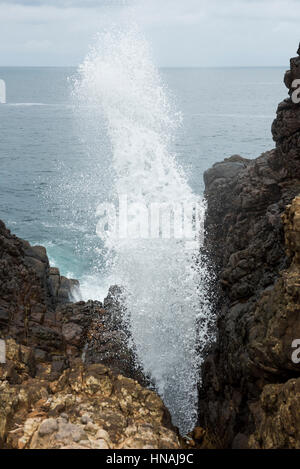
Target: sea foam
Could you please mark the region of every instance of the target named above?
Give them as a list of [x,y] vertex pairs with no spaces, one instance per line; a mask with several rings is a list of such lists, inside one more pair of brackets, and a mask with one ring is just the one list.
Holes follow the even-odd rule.
[[[124,302],[133,339],[139,360],[145,372],[151,376],[159,393],[170,411],[175,424],[183,434],[191,430],[197,419],[197,386],[199,382],[203,348],[209,339],[209,328],[211,313],[207,295],[209,275],[200,254],[203,231],[202,224],[198,225],[198,232],[188,239],[174,236],[174,222],[169,237],[121,237],[108,233],[104,241],[106,250],[106,279],[102,282],[121,285],[124,289]],[[74,85],[74,93],[83,109],[93,109],[95,119],[99,119],[99,132],[107,132],[111,147],[112,189],[107,199],[114,201],[126,194],[129,209],[129,225],[138,227],[140,214],[138,207],[149,207],[153,204],[166,207],[193,207],[191,211],[197,219],[204,218],[205,206],[201,198],[192,192],[184,173],[171,150],[173,138],[181,120],[181,115],[174,111],[166,89],[153,62],[148,44],[135,26],[121,31],[112,31],[99,35],[96,43],[79,69],[79,76]],[[100,159],[104,149],[98,148]]]

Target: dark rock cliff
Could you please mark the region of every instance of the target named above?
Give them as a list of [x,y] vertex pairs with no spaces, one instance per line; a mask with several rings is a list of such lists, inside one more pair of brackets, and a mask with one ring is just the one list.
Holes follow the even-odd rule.
[[78,282],[60,276],[58,269],[50,268],[46,250],[42,247],[33,247],[27,242],[11,234],[0,220],[0,339],[4,339],[6,346],[6,363],[0,363],[0,448],[71,448],[75,449],[142,448],[179,448],[179,442],[176,429],[172,426],[170,414],[154,391],[142,387],[147,381],[136,365],[134,353],[128,346],[129,334],[124,325],[122,311],[118,301],[120,292],[117,287],[112,287],[104,303],[93,301],[72,303],[72,291],[78,287]]
[[272,133],[277,147],[253,160],[248,160],[236,155],[216,164],[205,173],[205,194],[208,206],[206,224],[206,246],[217,277],[215,309],[217,316],[217,340],[206,360],[203,369],[203,383],[200,392],[199,415],[201,424],[207,427],[220,446],[238,448],[299,448],[300,414],[300,366],[291,360],[293,339],[300,338],[300,321],[299,218],[300,214],[299,199],[292,200],[300,193],[300,105],[291,100],[293,80],[300,78],[300,57],[291,58],[291,69],[286,73],[284,81],[289,90],[290,98],[279,104],[276,118],[272,126]]
[[11,234],[0,220],[0,338],[13,338],[19,343],[32,348],[37,366],[46,362],[51,364],[54,376],[65,369],[69,362],[85,354],[87,363],[98,363],[109,364],[116,372],[124,374],[129,377],[144,380],[143,376],[135,366],[134,356],[127,346],[128,339],[122,318],[122,310],[118,304],[118,298],[119,290],[112,286],[104,303],[93,301],[72,303],[72,293],[79,288],[79,282],[61,276],[57,268],[50,267],[46,251],[42,246],[32,246],[27,242]]

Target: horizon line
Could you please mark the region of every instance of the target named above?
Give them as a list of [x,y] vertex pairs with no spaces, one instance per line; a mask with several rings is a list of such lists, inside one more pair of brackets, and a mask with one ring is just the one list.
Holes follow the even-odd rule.
[[[226,68],[230,69],[235,68],[246,68],[244,69],[251,68],[285,68],[289,66],[288,64],[284,65],[235,65],[213,66],[184,66],[167,66],[165,65],[156,67],[162,69],[222,69]],[[76,65],[0,65],[0,68],[79,68],[80,64]]]

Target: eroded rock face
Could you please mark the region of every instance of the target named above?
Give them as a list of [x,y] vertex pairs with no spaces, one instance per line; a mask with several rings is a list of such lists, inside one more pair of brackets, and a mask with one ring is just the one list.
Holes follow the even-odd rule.
[[80,359],[74,361],[72,366],[61,373],[57,380],[49,380],[49,375],[35,376],[32,349],[19,345],[11,338],[7,343],[7,363],[0,366],[0,447],[20,449],[45,449],[49,448],[96,449],[122,448],[126,449],[147,448],[158,448],[175,449],[180,447],[177,434],[171,423],[169,414],[161,400],[155,393],[142,387],[137,381],[115,374],[103,364],[84,365]]
[[74,359],[84,356],[87,363],[102,363],[108,365],[116,372],[138,380],[142,383],[146,383],[144,376],[137,366],[134,354],[128,346],[129,334],[123,319],[122,309],[118,300],[120,290],[112,286],[104,303],[94,301],[71,303],[73,290],[79,288],[79,282],[61,276],[58,269],[50,266],[45,248],[38,246],[32,246],[27,242],[12,235],[0,221],[0,338],[14,338],[18,343],[31,347],[35,356],[36,364],[39,374],[43,373],[44,368],[50,369],[51,376],[54,380]]
[[89,364],[100,363],[108,366],[116,373],[121,373],[128,377],[137,380],[141,385],[148,386],[150,381],[144,374],[140,367],[132,344],[129,347],[130,333],[126,319],[126,315],[122,303],[122,290],[117,286],[112,286],[109,290],[108,295],[104,300],[102,315],[95,315],[89,326],[84,349],[85,362]]
[[60,276],[58,269],[50,268],[45,248],[31,246],[26,242],[12,235],[0,221],[0,338],[6,341],[6,364],[0,364],[0,448],[79,448],[107,449],[112,448],[179,448],[179,442],[176,429],[172,426],[169,413],[158,396],[140,385],[148,383],[136,363],[134,353],[128,345],[129,333],[124,322],[123,313],[119,300],[120,290],[116,287],[112,287],[104,304],[95,301],[71,303],[70,291],[79,283]]
[[250,437],[249,444],[250,448],[255,449],[300,449],[300,423],[299,412],[300,390],[300,379],[292,379],[283,384],[266,385],[261,395],[259,406],[255,413],[256,415],[256,432]]
[[251,354],[257,357],[262,350],[265,366],[271,368],[273,373],[278,375],[279,382],[295,376],[294,380],[290,379],[283,383],[264,386],[258,405],[253,408],[253,413],[255,420],[255,433],[250,437],[249,446],[255,448],[265,448],[269,449],[282,448],[300,448],[300,364],[291,359],[292,352],[291,345],[295,339],[300,339],[300,197],[296,197],[286,209],[282,217],[284,225],[285,239],[287,254],[291,262],[289,268],[282,272],[273,289],[263,295],[257,306],[255,313],[255,325],[250,333]]
[[[255,160],[248,160],[235,156],[215,165],[205,174],[206,194],[208,205],[206,228],[208,233],[206,243],[217,276],[215,309],[218,315],[218,339],[203,367],[203,384],[200,394],[199,414],[201,424],[208,427],[223,447],[295,447],[298,431],[292,426],[300,424],[283,404],[284,397],[293,387],[297,388],[297,378],[300,374],[300,367],[291,361],[292,341],[300,336],[299,268],[296,260],[300,242],[296,227],[299,199],[295,199],[291,207],[286,208],[300,192],[300,107],[289,98],[279,105],[276,118],[271,129],[277,148],[263,154]],[[293,79],[300,78],[300,57],[291,59],[291,69],[286,75],[285,80],[291,96]],[[279,413],[286,413],[286,428],[281,428],[285,436],[277,437]],[[276,394],[276,406],[266,407],[266,395]],[[291,395],[291,409],[295,404],[295,399]],[[291,379],[296,381],[294,385],[289,384]]]
[[25,344],[37,344],[41,338],[49,340],[49,349],[53,348],[57,349],[61,348],[62,339],[56,327],[55,308],[70,301],[73,289],[78,287],[79,283],[75,280],[70,280],[60,276],[58,269],[50,268],[49,262],[45,248],[41,246],[32,246],[27,242],[11,234],[0,220],[0,334],[13,337]]

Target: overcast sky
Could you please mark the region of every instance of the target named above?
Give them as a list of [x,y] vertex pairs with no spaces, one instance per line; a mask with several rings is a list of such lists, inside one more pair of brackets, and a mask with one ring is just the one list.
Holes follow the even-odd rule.
[[300,38],[299,30],[300,18],[300,0],[8,0],[4,1],[0,0],[0,65],[78,65],[85,56],[96,32],[108,27],[113,22],[117,24],[128,21],[128,14],[135,19],[151,43],[155,59],[160,66],[286,66],[290,57],[295,55]]

